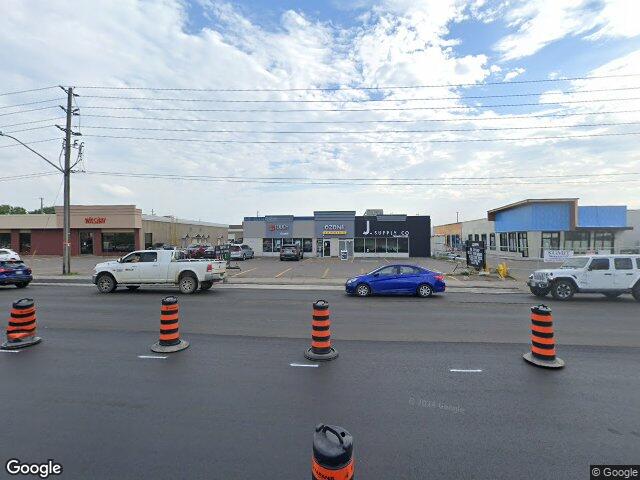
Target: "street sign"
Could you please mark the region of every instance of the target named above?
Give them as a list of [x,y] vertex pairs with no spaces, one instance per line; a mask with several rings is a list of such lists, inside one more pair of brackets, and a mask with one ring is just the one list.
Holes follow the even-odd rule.
[[486,267],[486,253],[485,242],[481,241],[467,241],[467,250],[466,254],[467,258],[467,265],[473,267],[479,271]]

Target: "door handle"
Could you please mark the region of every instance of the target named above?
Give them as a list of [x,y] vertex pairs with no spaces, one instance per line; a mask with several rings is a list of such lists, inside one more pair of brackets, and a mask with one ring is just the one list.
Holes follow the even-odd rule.
[[610,273],[606,273],[603,275],[607,276],[611,276],[612,274]]

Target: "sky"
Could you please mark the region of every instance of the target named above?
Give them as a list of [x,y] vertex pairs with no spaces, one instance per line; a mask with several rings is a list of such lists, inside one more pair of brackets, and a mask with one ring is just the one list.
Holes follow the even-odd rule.
[[[83,153],[72,177],[72,204],[134,204],[148,213],[223,223],[240,223],[245,216],[286,214],[309,215],[315,210],[354,210],[360,215],[368,208],[382,208],[387,213],[431,215],[433,224],[482,218],[489,209],[527,198],[578,197],[582,205],[623,205],[640,209],[640,4],[637,0],[349,0],[133,1],[4,0],[0,29],[0,128],[58,164],[62,145],[65,93],[58,85],[75,87],[75,140]],[[0,202],[32,208],[62,204],[61,174],[14,140],[0,137]]]

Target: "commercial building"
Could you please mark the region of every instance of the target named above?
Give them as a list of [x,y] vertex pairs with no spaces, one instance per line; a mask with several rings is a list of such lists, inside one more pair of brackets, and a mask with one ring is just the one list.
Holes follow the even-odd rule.
[[[203,244],[221,244],[227,241],[228,225],[219,224],[152,215],[143,215],[141,210],[134,205],[72,205],[71,210],[71,255],[91,254],[96,255],[119,255],[136,249],[147,248],[160,244],[167,244],[184,247],[194,243]],[[55,214],[0,215],[0,246],[10,248],[23,254],[46,255],[61,255],[63,248],[63,207],[55,207]]]
[[604,252],[609,253],[631,253],[640,250],[640,210],[628,210],[625,205],[611,206],[578,206],[578,198],[558,198],[554,199],[527,199],[490,210],[485,218],[434,227],[434,234],[446,234],[454,238],[458,231],[462,241],[484,241],[489,251],[494,251],[507,256],[542,258],[545,250],[572,250],[576,254]]
[[355,211],[317,211],[311,216],[275,215],[259,217],[246,217],[243,222],[244,243],[252,247],[257,256],[278,256],[281,246],[289,244],[300,245],[305,253],[322,257],[339,257],[341,253],[347,257],[426,257],[430,255],[430,216],[408,216],[404,214],[357,216]]
[[446,250],[456,250],[461,248],[462,238],[462,222],[455,222],[457,223],[452,223],[434,226],[433,231],[434,236],[438,237],[442,237],[442,242],[438,243]]

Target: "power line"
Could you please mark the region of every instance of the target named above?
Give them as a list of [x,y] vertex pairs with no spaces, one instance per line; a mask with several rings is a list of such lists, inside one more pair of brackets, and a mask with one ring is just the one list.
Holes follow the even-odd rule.
[[[28,142],[24,142],[24,145],[30,145],[34,144],[43,143],[54,141],[58,141],[61,139],[59,138],[48,138],[50,139],[45,139],[32,141]],[[18,143],[14,143],[12,144],[4,145],[0,146],[0,148],[7,148],[22,145]]]
[[0,125],[0,129],[9,127],[18,126],[43,122],[59,120],[66,117],[57,116],[59,117],[52,117],[44,119],[22,122],[11,124]]
[[8,134],[23,132],[28,131],[37,130],[54,127],[56,125],[52,124],[50,125],[46,125],[34,127],[24,128],[22,129],[12,130],[4,132],[5,133],[10,133]]
[[[324,182],[312,179],[310,181],[302,183],[289,180],[283,181],[259,180],[253,180],[244,178],[222,179],[204,177],[200,175],[196,176],[177,175],[143,174],[116,172],[97,172],[89,171],[84,173],[91,175],[152,179],[156,180],[161,179],[174,181],[179,180],[221,183],[277,184],[282,185],[302,185],[352,186],[357,185],[382,186],[448,186],[452,187],[485,186],[495,188],[495,183],[473,183],[469,182],[461,183],[439,182],[432,182],[426,183],[422,182],[400,183],[382,183],[374,181],[362,182],[335,182],[337,181]],[[549,185],[549,182],[502,182],[501,185]],[[640,179],[631,179],[627,180],[600,181],[597,185],[604,184],[610,184],[631,183],[640,182]],[[583,182],[556,182],[554,186],[563,185],[589,185],[589,183]]]
[[[464,177],[413,177],[409,178],[397,177],[385,177],[376,178],[375,181],[429,181],[472,180],[491,180],[514,179],[573,178],[609,177],[626,176],[635,176],[640,175],[640,172],[616,172],[614,173],[584,173],[562,174],[548,174],[508,175],[488,176],[480,177],[476,176]],[[118,175],[123,176],[134,175],[172,178],[177,177],[198,179],[196,178],[217,179],[221,180],[232,179],[262,180],[313,181],[333,181],[337,182],[356,181],[374,181],[369,177],[294,177],[290,176],[282,177],[275,177],[227,176],[199,175],[139,173],[99,171],[89,171],[85,173],[101,175]]]
[[75,87],[81,89],[124,90],[172,91],[191,91],[214,92],[278,92],[301,91],[330,91],[353,90],[382,90],[457,87],[498,85],[549,83],[566,81],[587,80],[614,78],[636,77],[640,76],[640,72],[631,74],[620,74],[595,76],[569,77],[550,79],[524,80],[496,81],[480,83],[439,84],[383,86],[348,86],[326,87],[292,88],[206,88],[177,88],[158,87],[108,86],[92,85]]
[[54,175],[58,175],[58,173],[56,172],[42,172],[38,173],[26,174],[20,175],[0,177],[0,182],[3,181],[8,181],[26,179],[37,178],[41,177]]
[[[640,112],[640,110],[621,110],[616,111],[609,111],[574,113],[541,114],[521,115],[508,115],[497,117],[470,117],[439,119],[417,119],[413,120],[393,119],[361,120],[300,120],[296,121],[284,120],[257,120],[253,119],[247,120],[183,118],[167,117],[143,117],[137,116],[115,115],[83,114],[83,117],[119,119],[145,120],[186,122],[225,123],[247,123],[270,124],[359,124],[382,123],[410,123],[433,122],[454,122],[475,121],[506,120],[530,118],[544,118],[580,116],[613,114],[636,113]],[[15,125],[21,125],[24,123],[14,124]]]
[[18,114],[49,109],[55,108],[59,108],[60,107],[56,105],[52,105],[52,106],[39,107],[37,108],[22,110],[14,112],[4,113],[0,114],[0,116],[5,116]]
[[[213,130],[156,128],[97,126],[84,126],[85,129],[103,129],[112,130],[145,131],[184,132],[203,133],[240,133],[263,134],[375,134],[398,133],[425,133],[458,132],[493,131],[512,130],[530,130],[560,128],[573,128],[623,126],[634,125],[640,125],[640,122],[619,122],[617,123],[602,123],[567,125],[552,125],[517,127],[502,127],[459,129],[432,129],[392,130],[388,129],[384,130],[364,130],[356,131],[352,130],[342,131],[338,130],[316,131],[284,130],[276,131],[272,130],[266,131],[262,130]],[[9,133],[46,128],[50,126],[41,126],[28,129],[18,130]]]
[[425,110],[442,110],[467,109],[532,106],[586,103],[640,100],[640,97],[631,97],[629,98],[597,99],[583,100],[566,100],[554,102],[546,102],[503,104],[464,106],[428,107],[403,107],[381,108],[353,109],[244,109],[201,109],[158,107],[124,107],[102,106],[84,106],[83,109],[133,110],[148,111],[178,111],[207,112],[262,113],[312,112],[361,112],[384,111],[402,111]]
[[621,133],[586,134],[566,136],[564,135],[554,136],[524,137],[514,138],[461,139],[410,140],[403,141],[399,140],[387,141],[288,141],[266,141],[244,140],[217,140],[156,137],[137,137],[131,136],[99,135],[95,134],[83,135],[87,137],[138,140],[168,141],[179,142],[192,142],[222,144],[397,144],[418,144],[441,143],[465,143],[480,142],[513,141],[548,140],[553,139],[571,139],[616,136],[640,135],[640,132],[625,132]]
[[565,95],[600,92],[618,91],[639,90],[640,86],[626,87],[574,91],[546,92],[538,92],[514,94],[463,96],[417,98],[409,98],[391,99],[387,98],[361,99],[320,99],[304,100],[285,99],[263,100],[229,99],[207,99],[179,98],[175,97],[169,98],[137,97],[114,96],[104,95],[83,95],[83,98],[131,100],[193,102],[216,103],[359,103],[382,102],[403,102],[422,101],[455,100],[518,97],[527,97],[547,95]]
[[4,96],[16,94],[27,93],[46,90],[51,89],[58,88],[57,84],[54,86],[50,86],[32,89],[25,90],[15,91],[0,93],[0,96]]
[[45,103],[54,102],[58,102],[61,100],[58,98],[53,98],[55,99],[42,100],[29,102],[25,103],[9,105],[0,106],[0,109],[14,108],[16,107],[32,105]]

